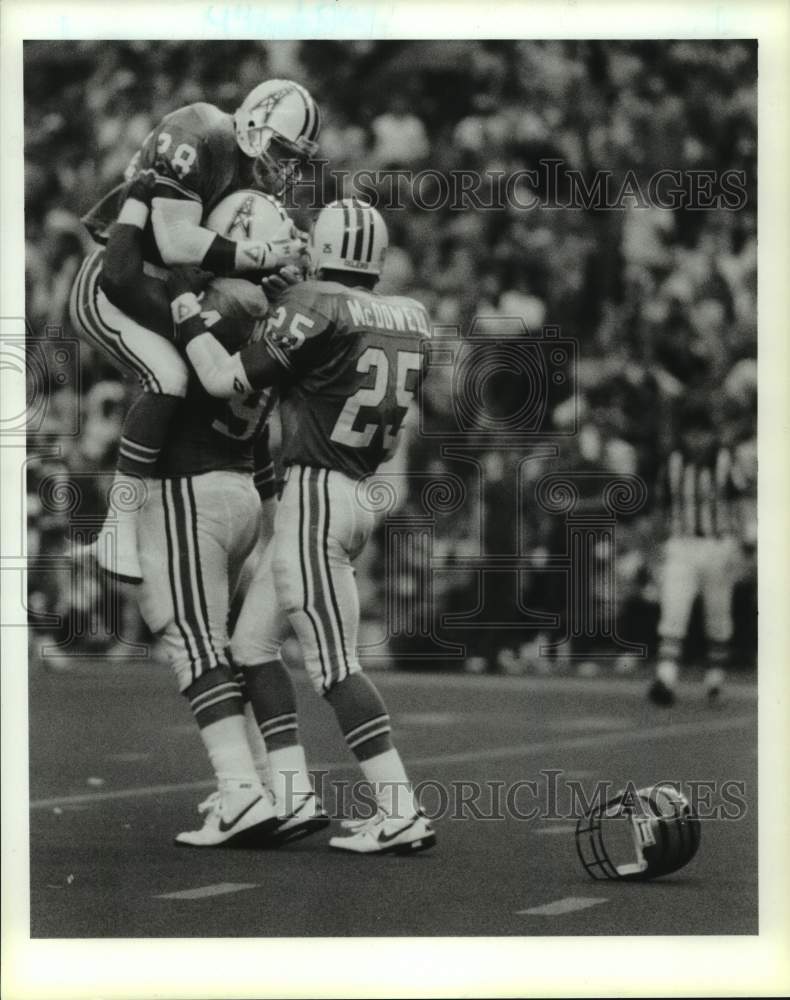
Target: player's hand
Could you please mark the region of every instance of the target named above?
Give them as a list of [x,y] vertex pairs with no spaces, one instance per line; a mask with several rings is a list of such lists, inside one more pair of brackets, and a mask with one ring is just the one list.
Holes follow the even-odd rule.
[[265,245],[262,265],[266,270],[280,268],[290,265],[300,268],[306,267],[308,262],[306,234],[298,230],[290,220],[285,220],[280,228],[273,238]]
[[197,295],[201,293],[214,276],[212,272],[207,271],[195,265],[183,265],[170,268],[164,280],[172,301],[183,293],[190,292]]
[[263,278],[260,283],[263,290],[268,300],[273,301],[279,297],[291,286],[297,284],[303,280],[302,270],[294,265],[286,265],[274,273]]
[[158,177],[155,170],[149,168],[138,172],[130,184],[127,190],[127,198],[132,198],[145,204],[150,207]]

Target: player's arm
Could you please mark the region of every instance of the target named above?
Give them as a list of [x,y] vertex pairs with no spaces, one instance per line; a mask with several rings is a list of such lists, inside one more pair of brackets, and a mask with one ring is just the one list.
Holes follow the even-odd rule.
[[170,302],[170,310],[177,340],[183,348],[197,376],[204,388],[210,395],[220,398],[231,398],[238,395],[245,395],[257,389],[274,384],[276,373],[272,371],[272,378],[252,385],[248,379],[239,353],[231,354],[207,328],[202,317],[200,304],[182,268],[173,268],[166,279]]
[[269,445],[269,428],[267,424],[253,443],[253,481],[256,489],[262,501],[270,500],[275,494],[277,490],[276,472]]
[[[274,385],[293,377],[297,363],[294,355],[298,350],[298,367],[301,372],[320,359],[323,349],[323,339],[318,337],[326,327],[319,313],[312,318],[304,313],[312,311],[303,304],[297,310],[291,302],[281,305],[267,318],[264,336],[235,354],[230,354],[202,323],[198,303],[175,271],[169,283],[172,300],[172,310],[179,340],[185,346],[186,354],[205,390],[211,395],[224,398],[245,394]],[[279,333],[284,327],[288,332],[284,337]],[[303,346],[309,337],[310,346]]]
[[102,266],[101,287],[110,302],[139,324],[169,339],[173,339],[174,331],[171,317],[170,300],[165,284],[160,280],[145,274],[143,264],[143,233],[149,214],[150,195],[156,179],[152,171],[145,171],[134,181],[116,222],[111,229]]
[[230,274],[247,271],[268,270],[291,264],[300,266],[305,252],[305,241],[289,221],[284,222],[282,229],[268,242],[248,240],[233,241],[200,225],[203,212],[202,201],[158,196],[152,198],[151,218],[153,231],[163,262],[168,266],[197,265],[218,274]]
[[146,186],[152,183],[151,178],[141,176],[132,187],[117,219],[111,228],[103,262],[100,283],[103,291],[111,303],[141,325],[171,339],[173,335],[169,296],[163,282],[145,274],[143,266],[143,231],[150,215],[146,195]]
[[187,107],[168,117],[146,142],[150,144],[147,153],[155,165],[158,181],[151,200],[151,221],[153,233],[163,262],[169,266],[198,265],[217,274],[227,275],[242,271],[265,270],[300,262],[304,249],[295,231],[280,234],[268,243],[250,240],[236,242],[210,230],[201,224],[205,210],[215,196],[226,187],[229,179],[228,158],[236,155],[235,143],[230,150],[225,139],[203,121],[196,121],[194,108]]

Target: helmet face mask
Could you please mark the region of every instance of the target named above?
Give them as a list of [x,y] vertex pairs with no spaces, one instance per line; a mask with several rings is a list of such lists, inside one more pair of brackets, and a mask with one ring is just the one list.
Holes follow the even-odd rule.
[[688,800],[673,785],[661,784],[631,792],[622,791],[603,804],[597,804],[578,820],[576,831],[576,847],[581,863],[592,879],[644,881],[672,873],[685,866],[696,854],[700,841],[700,821],[693,814]]
[[253,171],[257,183],[269,193],[280,195],[291,185],[297,182],[301,165],[315,155],[318,147],[316,141],[320,127],[320,116],[318,108],[308,91],[295,82],[284,80],[271,80],[261,84],[250,93],[235,114],[234,123],[238,145],[244,154],[254,160]]
[[253,160],[253,176],[256,184],[264,191],[279,197],[287,191],[297,185],[302,175],[302,168],[308,157],[300,153],[295,145],[284,140],[265,127],[260,130],[264,144],[260,152]]

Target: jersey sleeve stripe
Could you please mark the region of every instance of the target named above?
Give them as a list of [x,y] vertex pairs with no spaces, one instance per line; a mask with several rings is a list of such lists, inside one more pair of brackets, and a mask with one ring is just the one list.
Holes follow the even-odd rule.
[[265,341],[265,346],[270,355],[281,365],[285,368],[290,371],[293,369],[293,365],[287,355],[278,347],[269,341]]
[[187,188],[172,178],[159,176],[156,182],[156,188],[163,186],[168,187],[185,198],[190,199],[202,204],[202,199],[198,193]]

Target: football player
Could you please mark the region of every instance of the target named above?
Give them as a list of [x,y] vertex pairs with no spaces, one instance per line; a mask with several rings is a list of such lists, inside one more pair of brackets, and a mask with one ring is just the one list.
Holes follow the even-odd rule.
[[[268,448],[267,422],[273,403],[272,391],[264,388],[224,402],[207,395],[193,375],[171,421],[167,439],[150,474],[148,495],[139,515],[140,558],[143,581],[138,593],[141,611],[152,632],[160,636],[196,720],[218,782],[218,791],[201,806],[207,817],[201,830],[177,835],[176,843],[200,847],[277,842],[321,828],[329,821],[312,801],[301,800],[292,814],[279,817],[268,789],[265,747],[249,706],[245,716],[244,688],[231,667],[227,653],[227,620],[230,601],[244,561],[256,544],[262,520],[270,522],[276,480]],[[170,317],[170,298],[162,281],[143,272],[144,222],[151,191],[139,179],[132,187],[134,210],[121,216],[137,220],[114,225],[107,248],[106,268],[124,282],[136,283],[140,307],[151,327],[164,321],[163,311]],[[260,289],[244,279],[214,279],[208,284],[201,305],[203,322],[232,350],[248,342],[266,309],[267,301]],[[262,240],[287,218],[278,201],[260,192],[245,190],[224,198],[209,215],[205,224],[216,232],[234,232],[236,220],[244,216],[250,235]],[[205,272],[188,271],[190,280],[205,284]]]
[[658,706],[669,707],[675,703],[681,653],[695,599],[700,594],[703,602],[708,665],[703,683],[708,697],[713,702],[721,693],[733,630],[732,601],[739,570],[741,521],[739,499],[747,489],[746,478],[732,451],[720,443],[709,406],[693,398],[685,404],[681,417],[682,425],[678,445],[669,456],[658,485],[658,492],[667,534],[664,556],[658,660],[655,678],[648,692],[649,699]]
[[[163,266],[196,264],[218,275],[270,270],[300,262],[304,245],[288,220],[265,241],[253,238],[242,215],[232,233],[217,233],[204,222],[224,196],[241,188],[255,187],[278,197],[298,176],[299,164],[314,154],[320,123],[318,108],[309,93],[299,84],[286,80],[269,80],[254,88],[233,116],[208,103],[194,103],[170,113],[148,136],[127,169],[126,181],[107,195],[83,220],[97,243],[106,244],[110,224],[117,220],[142,226],[146,273],[161,276]],[[77,275],[71,298],[72,322],[138,377],[144,390],[127,413],[117,467],[116,487],[110,493],[114,543],[108,539],[110,520],[99,536],[96,555],[103,568],[129,582],[139,583],[141,576],[137,547],[135,505],[114,503],[114,496],[144,495],[143,482],[155,466],[167,434],[169,423],[187,389],[187,367],[177,349],[163,338],[171,334],[169,316],[142,316],[136,284],[126,285],[111,278],[103,268],[104,252],[99,248],[88,256]],[[144,219],[134,201],[124,201],[128,186],[141,171],[154,169],[157,179],[150,213]]]
[[279,599],[297,635],[312,683],[333,709],[346,740],[374,791],[377,809],[371,818],[350,823],[330,844],[337,849],[360,853],[407,853],[434,845],[435,832],[417,804],[399,753],[393,746],[389,714],[375,685],[361,670],[356,648],[360,611],[352,562],[370,537],[375,520],[362,482],[397,448],[401,427],[423,371],[422,342],[431,332],[423,305],[409,298],[374,294],[388,243],[385,221],[375,209],[352,198],[327,205],[318,216],[311,235],[311,260],[316,278],[289,288],[270,314],[263,339],[231,355],[205,327],[195,295],[185,281],[172,307],[189,358],[206,390],[219,398],[235,398],[278,385],[286,482],[276,513],[274,541],[247,595],[232,640],[234,659],[242,665],[253,705],[270,757],[276,796],[306,795],[310,788],[296,723],[296,703],[292,681],[279,656],[284,634],[275,608]]

